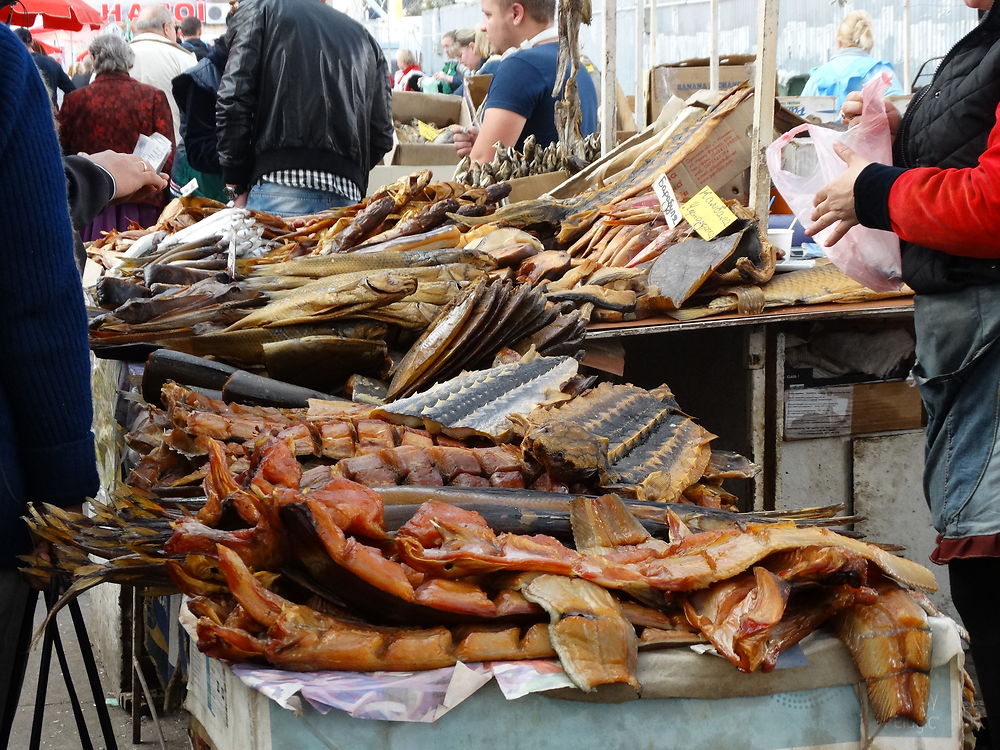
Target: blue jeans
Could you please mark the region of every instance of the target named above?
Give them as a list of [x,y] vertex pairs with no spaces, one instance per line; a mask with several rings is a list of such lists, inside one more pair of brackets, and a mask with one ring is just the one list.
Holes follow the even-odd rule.
[[915,296],[914,318],[917,340],[917,361],[912,373],[920,389],[927,415],[924,487],[935,527],[945,539],[959,539],[1000,533],[1000,285],[975,285],[957,292]]
[[249,193],[246,208],[259,211],[282,217],[296,216],[315,213],[330,208],[354,205],[354,202],[337,193],[305,188],[285,186],[266,182],[262,182],[253,187]]

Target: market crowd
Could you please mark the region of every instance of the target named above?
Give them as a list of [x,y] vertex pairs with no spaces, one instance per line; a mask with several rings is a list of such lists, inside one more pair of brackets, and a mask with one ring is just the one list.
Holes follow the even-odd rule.
[[[86,324],[79,279],[80,243],[107,231],[151,224],[172,194],[189,192],[286,217],[356,203],[366,194],[369,173],[393,145],[391,89],[461,94],[470,75],[492,75],[479,126],[455,133],[456,150],[480,163],[491,160],[495,142],[514,147],[532,134],[541,146],[556,140],[553,109],[558,47],[554,0],[482,0],[483,28],[449,31],[441,41],[448,60],[441,70],[425,74],[412,51],[399,49],[392,73],[381,48],[363,26],[317,0],[244,0],[228,15],[226,32],[208,45],[195,18],[179,24],[165,6],[147,6],[135,20],[131,42],[109,32],[95,37],[73,78],[35,47],[29,31],[0,28],[0,58],[6,77],[0,89],[0,186],[3,192],[5,318],[0,381],[0,702],[21,683],[15,667],[29,588],[16,571],[17,555],[31,549],[21,517],[29,499],[76,506],[97,492]],[[839,222],[844,231],[856,222],[896,232],[904,241],[904,275],[916,292],[917,376],[929,416],[926,490],[940,535],[936,560],[949,566],[956,604],[969,630],[988,714],[999,716],[1000,632],[992,619],[993,596],[1000,584],[1000,311],[997,237],[1000,202],[1000,11],[992,11],[945,59],[928,94],[901,116],[892,110],[897,159],[895,165],[870,165],[845,152],[848,172],[818,195],[815,230]],[[871,56],[873,38],[868,17],[850,13],[838,33],[838,55],[812,72],[806,93],[837,95],[847,121],[858,114],[859,101],[849,90],[892,66]],[[584,136],[597,129],[596,90],[587,71],[577,71]],[[141,135],[152,141],[148,151],[133,155]],[[965,0],[967,5],[988,11],[993,0]]]

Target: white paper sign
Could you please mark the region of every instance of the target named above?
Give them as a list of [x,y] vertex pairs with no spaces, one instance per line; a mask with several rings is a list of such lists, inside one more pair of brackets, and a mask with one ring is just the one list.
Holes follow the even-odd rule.
[[662,212],[670,229],[675,228],[682,218],[681,209],[665,172],[654,180],[652,187],[659,200]]
[[180,189],[180,196],[185,197],[191,194],[198,189],[199,185],[197,178],[193,178]]
[[796,388],[785,390],[785,439],[807,439],[851,434],[853,408],[853,388],[849,385],[815,388]]
[[173,148],[169,138],[159,133],[153,133],[150,137],[140,133],[133,153],[146,161],[154,171],[159,172],[163,167]]

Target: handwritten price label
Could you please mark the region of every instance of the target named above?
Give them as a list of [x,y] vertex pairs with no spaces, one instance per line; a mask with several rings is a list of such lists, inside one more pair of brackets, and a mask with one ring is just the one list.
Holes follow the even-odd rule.
[[722,200],[711,188],[706,186],[681,207],[682,215],[703,240],[709,241],[717,236],[737,219],[736,215],[730,210]]
[[675,228],[682,218],[682,214],[680,205],[673,191],[667,175],[664,173],[654,180],[652,187],[659,200],[662,212],[670,229]]

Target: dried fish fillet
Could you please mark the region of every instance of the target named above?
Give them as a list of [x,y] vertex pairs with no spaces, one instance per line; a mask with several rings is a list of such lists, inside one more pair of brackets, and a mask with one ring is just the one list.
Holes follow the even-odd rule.
[[602,685],[624,683],[639,692],[640,686],[636,676],[638,643],[634,628],[625,617],[619,604],[607,589],[582,579],[544,573],[534,578],[520,590],[528,601],[540,605],[550,615],[549,638],[566,672],[576,685],[587,693]]
[[877,585],[878,597],[874,603],[856,605],[839,613],[834,620],[834,629],[849,649],[868,690],[869,699],[878,721],[884,723],[896,717],[908,717],[920,725],[925,724],[930,684],[931,635],[925,612],[908,592],[889,580]]
[[760,286],[743,286],[721,290],[721,294],[706,305],[670,312],[671,317],[681,320],[691,320],[716,314],[735,312],[744,315],[758,314],[766,308],[802,304],[845,303],[892,298],[912,295],[912,290],[905,286],[900,291],[876,292],[851,279],[832,264],[822,264],[813,268],[777,275],[769,282]]

